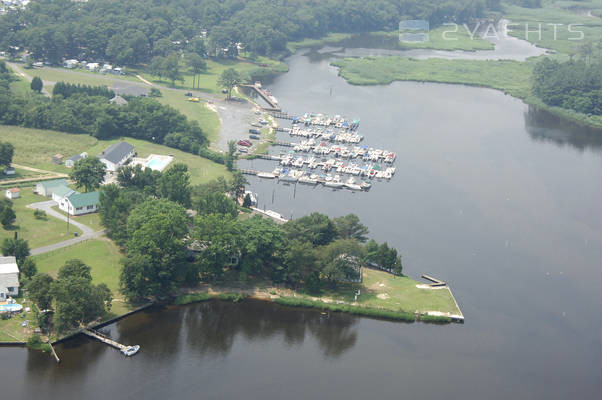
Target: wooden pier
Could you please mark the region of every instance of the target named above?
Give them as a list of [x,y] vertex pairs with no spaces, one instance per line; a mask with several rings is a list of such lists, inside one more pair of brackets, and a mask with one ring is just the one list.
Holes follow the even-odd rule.
[[287,113],[279,111],[273,111],[269,113],[272,116],[279,119],[292,120],[293,120],[293,116],[292,116]]
[[298,144],[290,142],[284,141],[274,141],[272,144],[272,145],[288,147],[293,147],[297,145]]
[[267,96],[264,92],[259,86],[255,85],[242,85],[242,86],[247,88],[252,89],[265,101],[271,106],[269,107],[262,107],[264,110],[274,112],[281,112],[281,109],[279,105]]
[[446,286],[446,282],[440,280],[431,276],[424,274],[423,273],[422,278],[428,280],[432,282],[429,286],[435,287],[442,286]]
[[256,175],[261,172],[261,171],[249,169],[239,169],[239,170],[242,174],[249,175]]
[[128,348],[130,346],[126,346],[119,343],[100,333],[100,332],[89,329],[82,329],[81,333],[82,333],[92,338],[96,339],[100,341],[121,351],[122,351]]

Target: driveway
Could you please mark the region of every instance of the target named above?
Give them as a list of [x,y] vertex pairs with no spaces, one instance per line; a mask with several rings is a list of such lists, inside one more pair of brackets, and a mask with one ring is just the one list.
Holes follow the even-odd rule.
[[[72,245],[83,241],[100,237],[104,234],[104,230],[95,232],[93,229],[85,225],[75,221],[71,218],[69,218],[69,223],[83,231],[81,235],[61,242],[30,250],[30,255],[36,255],[52,251]],[[40,202],[29,204],[27,207],[44,211],[49,215],[67,222],[68,218],[64,215],[51,208],[58,205],[53,199],[48,201]]]

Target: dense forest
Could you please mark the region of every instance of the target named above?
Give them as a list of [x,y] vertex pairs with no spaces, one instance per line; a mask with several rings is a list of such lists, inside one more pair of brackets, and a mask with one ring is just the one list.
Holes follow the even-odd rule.
[[571,109],[584,114],[602,115],[602,63],[598,61],[591,61],[587,59],[575,61],[569,61],[563,63],[545,58],[534,67],[534,75],[533,92],[548,105]]
[[190,121],[176,109],[163,105],[151,98],[131,97],[126,105],[111,104],[108,99],[113,93],[105,87],[93,87],[85,85],[73,85],[60,82],[55,85],[52,99],[39,94],[19,95],[11,92],[9,85],[13,77],[7,70],[6,65],[0,61],[0,124],[24,126],[30,128],[47,129],[70,133],[89,134],[100,139],[125,136],[146,140],[198,154],[209,144],[205,135],[197,121]]
[[13,53],[22,48],[29,50],[35,59],[57,63],[63,58],[105,60],[127,65],[146,63],[156,56],[166,56],[175,51],[197,52],[201,54],[235,56],[240,46],[253,54],[272,55],[285,52],[287,41],[320,36],[330,32],[356,32],[397,29],[400,18],[428,19],[433,27],[447,21],[465,22],[484,15],[485,10],[499,9],[499,0],[252,0],[164,0],[91,0],[85,3],[66,0],[35,0],[23,10],[14,10],[0,18],[0,49]]

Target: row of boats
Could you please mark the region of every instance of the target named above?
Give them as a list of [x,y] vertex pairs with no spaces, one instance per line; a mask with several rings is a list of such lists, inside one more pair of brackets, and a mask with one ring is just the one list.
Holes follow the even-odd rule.
[[312,170],[318,168],[322,169],[324,172],[335,171],[339,173],[343,173],[358,176],[364,176],[372,178],[381,178],[390,179],[395,172],[396,168],[394,167],[389,167],[383,168],[378,164],[367,164],[361,165],[354,163],[347,163],[343,161],[335,159],[329,159],[322,162],[314,157],[310,157],[306,158],[289,155],[289,156],[281,158],[280,163],[283,167],[291,167],[302,168],[306,166]]
[[396,160],[396,153],[387,150],[370,148],[367,146],[354,146],[350,147],[339,145],[330,145],[323,141],[318,144],[314,138],[297,143],[293,146],[293,150],[297,152],[303,152],[307,153],[311,152],[318,155],[331,155],[335,157],[348,158],[360,158],[365,161],[392,163]]
[[305,113],[305,114],[299,117],[295,116],[292,119],[293,124],[301,123],[307,126],[311,125],[326,126],[333,126],[337,128],[354,129],[358,128],[360,123],[359,119],[353,120],[347,120],[343,117],[339,115],[336,115],[332,117],[324,114]]
[[258,177],[268,179],[277,179],[283,182],[297,182],[303,184],[313,185],[322,184],[327,187],[336,188],[345,188],[357,191],[367,190],[371,188],[372,183],[363,180],[358,183],[352,176],[343,181],[340,175],[310,173],[302,170],[292,170],[290,169],[277,167],[272,173],[265,172],[261,172],[257,174]]
[[352,130],[346,129],[342,129],[338,131],[335,131],[329,128],[314,128],[306,129],[295,126],[292,128],[285,130],[289,135],[307,138],[320,139],[333,142],[344,143],[360,143],[364,137]]

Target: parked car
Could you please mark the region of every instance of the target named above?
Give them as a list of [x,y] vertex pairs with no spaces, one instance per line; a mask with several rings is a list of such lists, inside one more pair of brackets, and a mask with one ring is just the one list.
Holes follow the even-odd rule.
[[260,138],[260,136],[253,134],[252,134],[248,136],[252,139],[259,140]]
[[190,97],[192,97],[192,93],[191,92],[187,92],[185,95],[185,96]]
[[247,140],[239,140],[237,143],[238,145],[247,147],[251,147],[252,145],[252,143]]
[[249,133],[257,135],[260,135],[261,134],[259,130],[257,129],[249,129]]
[[248,149],[244,147],[239,147],[238,150],[241,153],[248,153]]

